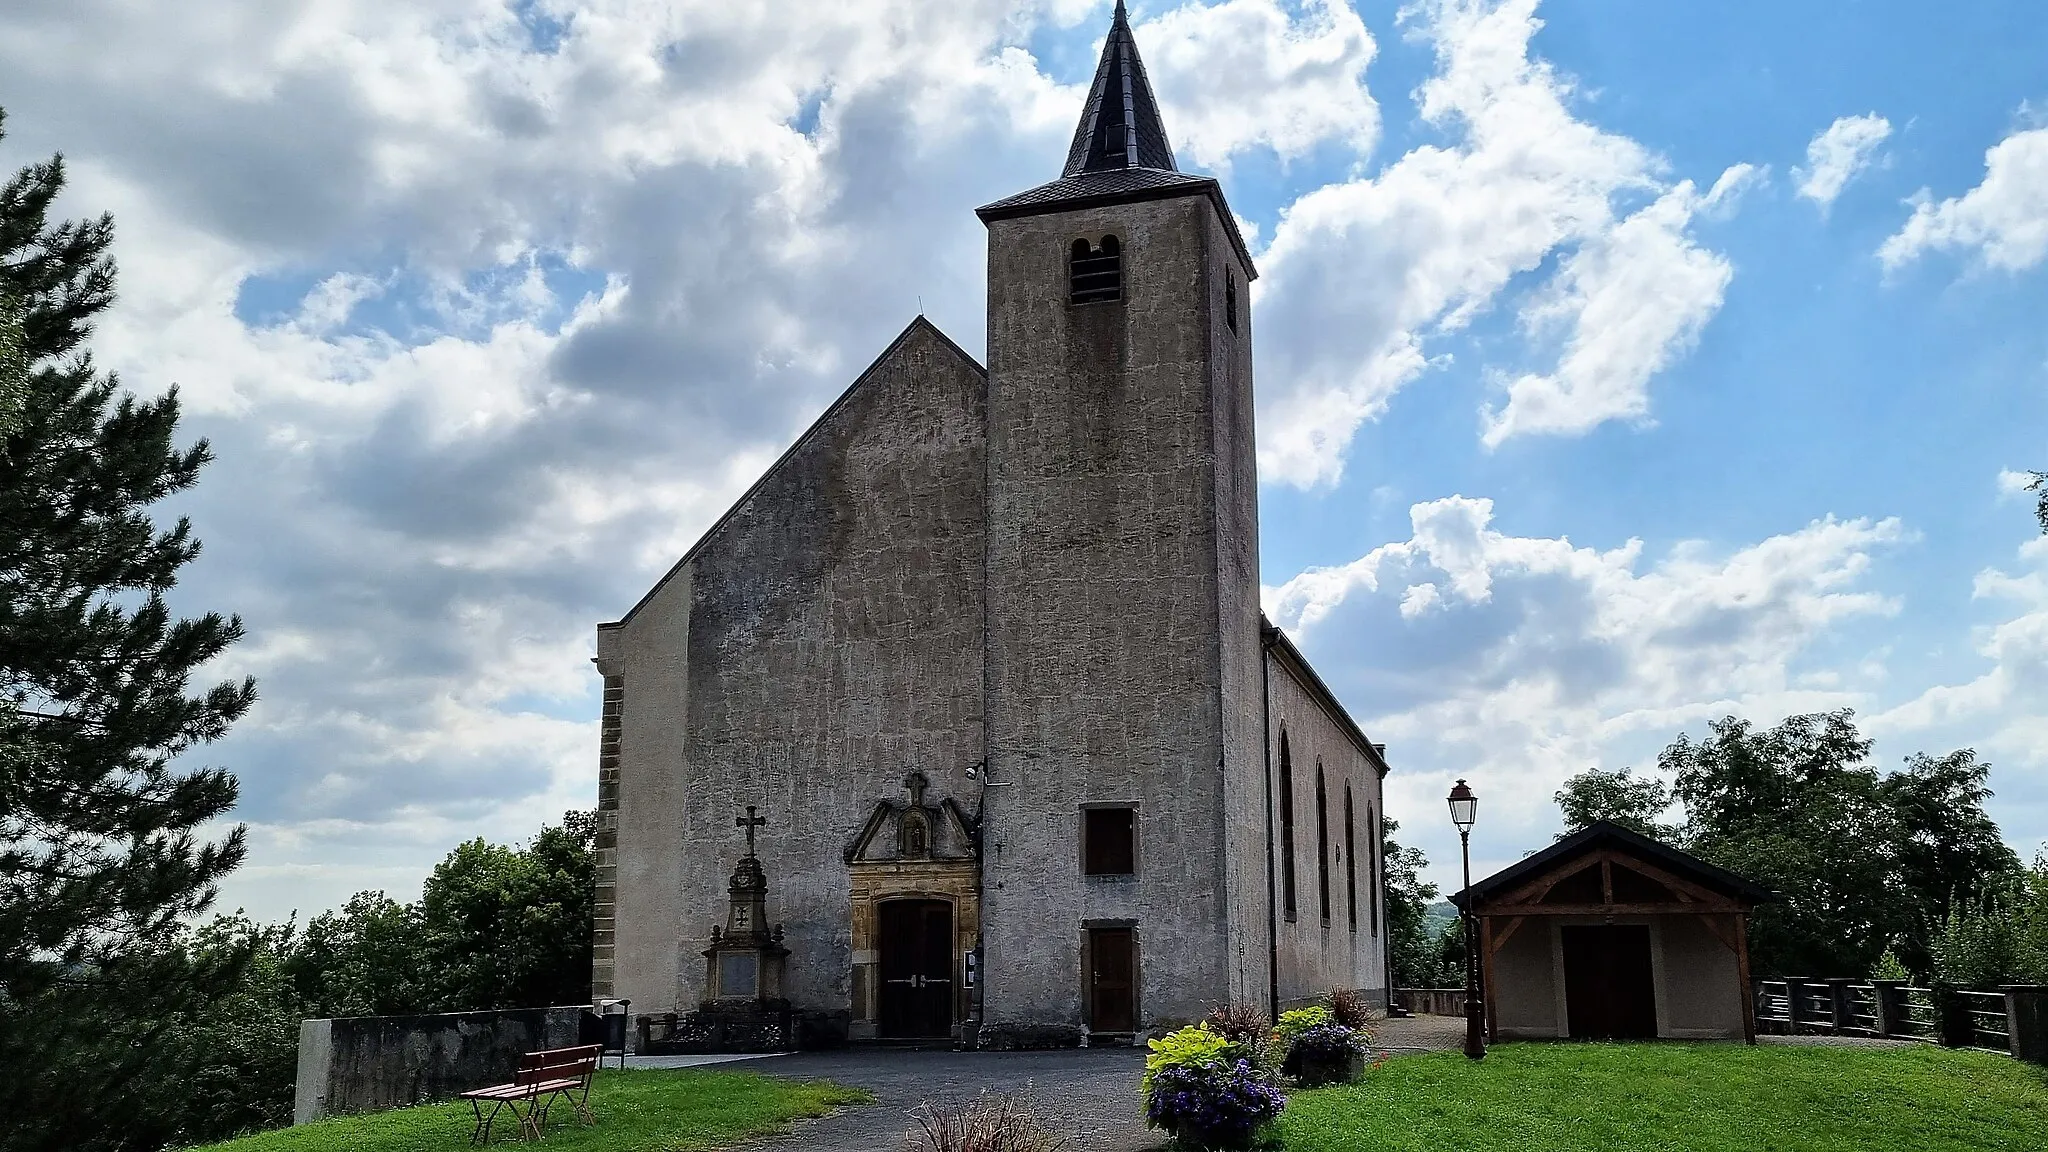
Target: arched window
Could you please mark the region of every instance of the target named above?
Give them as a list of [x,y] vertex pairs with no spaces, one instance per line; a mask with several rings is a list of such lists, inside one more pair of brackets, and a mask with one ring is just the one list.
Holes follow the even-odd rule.
[[1357,888],[1353,798],[1351,786],[1347,783],[1345,787],[1344,806],[1344,846],[1346,869],[1347,902],[1350,931],[1355,934],[1358,927]]
[[1076,305],[1116,301],[1121,299],[1121,272],[1120,243],[1114,235],[1102,237],[1099,245],[1091,246],[1087,239],[1077,239],[1072,243],[1070,259],[1070,303]]
[[1288,737],[1283,729],[1280,742],[1280,790],[1282,872],[1285,914],[1292,921],[1297,915],[1297,896],[1294,825],[1293,780]]
[[1323,767],[1319,760],[1317,765],[1316,798],[1317,839],[1319,874],[1319,909],[1321,918],[1326,925],[1331,921],[1329,852],[1327,804]]
[[1228,327],[1234,334],[1238,331],[1237,308],[1237,286],[1235,280],[1234,272],[1226,271],[1226,280],[1225,314]]

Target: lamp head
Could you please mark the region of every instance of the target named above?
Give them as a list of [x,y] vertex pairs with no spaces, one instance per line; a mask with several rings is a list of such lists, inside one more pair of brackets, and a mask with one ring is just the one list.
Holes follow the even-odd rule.
[[1476,821],[1477,799],[1465,780],[1459,778],[1447,799],[1454,824],[1463,832],[1468,831]]

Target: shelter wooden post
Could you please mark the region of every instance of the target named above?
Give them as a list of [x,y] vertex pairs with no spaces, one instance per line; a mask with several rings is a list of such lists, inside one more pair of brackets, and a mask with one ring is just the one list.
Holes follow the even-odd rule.
[[1744,994],[1743,1014],[1746,1044],[1755,1045],[1757,1037],[1755,1003],[1756,997],[1753,989],[1747,941],[1748,935],[1748,915],[1739,913],[1735,917],[1736,938],[1738,943],[1737,954],[1739,981]]
[[1480,917],[1480,953],[1482,966],[1481,971],[1483,983],[1482,992],[1485,999],[1486,1025],[1486,1035],[1489,1045],[1496,1041],[1496,996],[1494,972],[1493,917]]

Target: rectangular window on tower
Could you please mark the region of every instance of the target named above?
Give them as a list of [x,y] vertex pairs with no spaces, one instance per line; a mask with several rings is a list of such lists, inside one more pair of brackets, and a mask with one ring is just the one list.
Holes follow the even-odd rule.
[[1084,876],[1127,876],[1135,874],[1135,808],[1119,807],[1091,807],[1083,810],[1082,833],[1082,859]]

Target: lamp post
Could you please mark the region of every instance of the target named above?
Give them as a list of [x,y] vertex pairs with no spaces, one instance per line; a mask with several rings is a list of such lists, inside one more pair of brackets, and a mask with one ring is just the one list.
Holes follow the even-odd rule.
[[1451,816],[1460,833],[1465,899],[1461,908],[1465,946],[1466,987],[1465,994],[1466,1036],[1464,1053],[1473,1060],[1483,1059],[1485,1053],[1484,1016],[1485,1009],[1480,990],[1479,959],[1475,942],[1475,921],[1471,910],[1469,841],[1470,831],[1476,821],[1477,799],[1464,779],[1458,779],[1448,798]]

